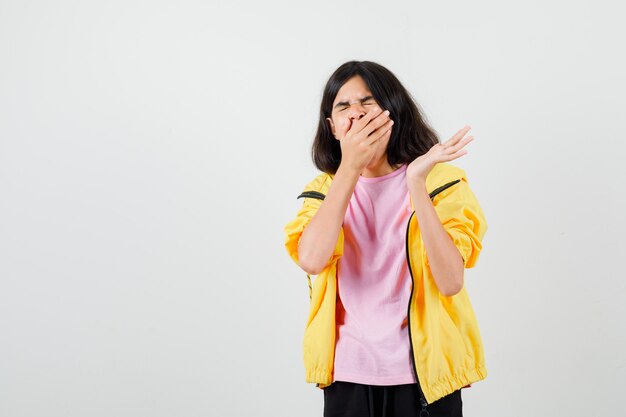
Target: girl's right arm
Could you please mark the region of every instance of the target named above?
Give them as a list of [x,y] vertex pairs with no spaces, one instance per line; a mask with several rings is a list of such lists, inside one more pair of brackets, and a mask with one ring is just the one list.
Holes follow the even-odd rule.
[[376,149],[376,142],[381,139],[386,141],[390,139],[392,122],[389,118],[389,112],[375,108],[353,123],[349,131],[339,133],[341,145],[342,159],[325,198],[317,211],[303,231],[298,244],[298,265],[309,274],[316,275],[320,273],[329,261],[337,244],[338,238],[348,205],[362,171],[371,159]]
[[302,233],[298,246],[298,255],[299,265],[303,270],[312,275],[319,274],[330,258],[336,245],[339,234],[348,205],[361,172],[342,164],[338,169],[330,186],[326,196],[316,213]]

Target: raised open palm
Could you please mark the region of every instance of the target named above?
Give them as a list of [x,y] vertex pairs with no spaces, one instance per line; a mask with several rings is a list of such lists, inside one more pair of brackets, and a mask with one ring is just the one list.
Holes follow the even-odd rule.
[[472,136],[465,136],[471,128],[470,126],[465,126],[446,141],[435,145],[425,154],[417,158],[408,165],[406,175],[414,179],[420,179],[425,180],[428,174],[437,163],[451,161],[464,155],[468,152],[464,147],[475,138]]

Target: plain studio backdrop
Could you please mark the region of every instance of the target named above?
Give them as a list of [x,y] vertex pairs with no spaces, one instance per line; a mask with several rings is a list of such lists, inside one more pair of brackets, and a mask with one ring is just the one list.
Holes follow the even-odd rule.
[[476,139],[468,147],[469,153],[452,163],[465,169],[489,223],[478,265],[466,272],[466,282],[484,338],[488,378],[462,391],[466,416],[624,416],[622,395],[626,387],[626,326],[624,118],[624,25],[617,1],[330,2],[82,1],[0,1],[0,417],[123,416],[322,416],[322,391],[304,381],[301,344],[308,308],[307,276],[287,257],[282,229],[303,203],[295,198],[316,174],[309,155],[323,86],[334,69],[347,60],[373,60],[390,68],[413,94],[442,141],[468,123]]

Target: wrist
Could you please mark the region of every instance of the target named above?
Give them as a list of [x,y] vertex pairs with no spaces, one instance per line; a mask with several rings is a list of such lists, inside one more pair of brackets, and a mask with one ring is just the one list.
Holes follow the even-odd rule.
[[406,173],[407,180],[413,182],[418,182],[425,183],[426,178],[431,171],[435,164],[428,163],[425,159],[424,161],[424,156],[422,156],[410,163],[407,168]]
[[336,175],[344,176],[353,179],[358,179],[361,173],[358,169],[353,168],[345,164],[341,163],[337,170]]
[[429,197],[425,181],[426,180],[418,178],[416,179],[411,179],[407,178],[407,185],[411,196],[414,200],[429,199]]
[[407,173],[406,175],[407,185],[409,186],[413,186],[423,188],[421,187],[426,188],[426,178],[420,175],[412,175]]

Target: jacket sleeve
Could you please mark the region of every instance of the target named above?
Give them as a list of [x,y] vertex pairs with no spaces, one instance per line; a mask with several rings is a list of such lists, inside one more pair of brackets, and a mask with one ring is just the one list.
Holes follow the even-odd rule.
[[453,240],[463,258],[465,268],[472,268],[476,263],[482,248],[482,239],[486,232],[488,226],[483,212],[475,196],[469,186],[466,179],[462,178],[460,182],[454,185],[434,198],[433,204],[445,230]]
[[[300,238],[305,228],[316,213],[322,202],[323,201],[315,198],[304,198],[303,204],[297,214],[297,216],[284,227],[285,239],[284,243],[290,257],[299,265],[298,256],[298,246]],[[343,255],[343,227],[340,231],[336,246],[329,262],[329,263],[333,261],[337,258]]]

